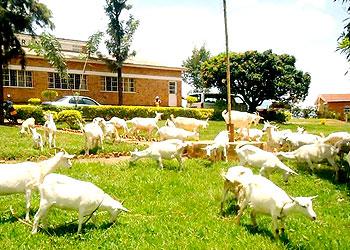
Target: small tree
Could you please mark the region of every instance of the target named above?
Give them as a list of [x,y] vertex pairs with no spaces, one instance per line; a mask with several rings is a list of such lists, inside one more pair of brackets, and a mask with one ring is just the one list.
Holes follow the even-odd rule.
[[120,19],[121,14],[123,10],[130,10],[132,6],[126,4],[127,0],[106,0],[105,12],[109,18],[109,21],[107,31],[109,38],[106,42],[106,46],[109,53],[115,60],[111,60],[105,59],[110,68],[113,72],[117,72],[118,76],[118,104],[123,106],[123,93],[122,70],[122,65],[125,60],[132,56],[135,56],[136,52],[134,51],[130,51],[130,47],[132,42],[133,36],[139,24],[139,21],[134,19],[134,18],[131,14],[126,21]]
[[55,100],[58,95],[57,91],[53,90],[46,90],[41,92],[41,95],[45,100],[49,101],[51,101]]
[[201,49],[194,48],[192,52],[192,55],[185,60],[182,65],[182,66],[186,68],[184,73],[183,74],[183,79],[184,81],[198,90],[203,90],[204,86],[204,83],[201,76],[201,65],[210,58],[210,52],[206,50],[205,45],[202,45]]

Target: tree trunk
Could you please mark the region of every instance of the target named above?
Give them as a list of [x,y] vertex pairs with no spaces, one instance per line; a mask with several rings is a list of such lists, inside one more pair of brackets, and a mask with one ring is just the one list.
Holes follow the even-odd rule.
[[122,73],[122,68],[120,67],[119,66],[117,70],[118,78],[118,105],[121,106],[123,105],[123,90]]

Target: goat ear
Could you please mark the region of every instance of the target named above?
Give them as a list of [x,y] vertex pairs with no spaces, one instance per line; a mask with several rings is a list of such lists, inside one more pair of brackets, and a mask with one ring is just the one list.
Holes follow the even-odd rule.
[[319,196],[317,195],[315,196],[308,197],[311,199],[311,200],[317,198]]

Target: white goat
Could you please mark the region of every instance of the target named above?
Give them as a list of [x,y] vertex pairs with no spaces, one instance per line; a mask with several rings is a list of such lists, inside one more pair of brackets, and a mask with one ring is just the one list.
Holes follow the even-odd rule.
[[[311,200],[318,196],[308,197],[291,197],[286,192],[269,180],[261,176],[255,175],[247,177],[243,183],[243,192],[240,192],[240,195],[243,195],[242,201],[240,205],[240,209],[237,216],[237,223],[239,223],[242,215],[247,206],[252,207],[251,216],[253,226],[257,226],[256,219],[256,214],[261,214],[270,215],[272,218],[273,229],[276,237],[278,237],[280,229],[283,234],[285,230],[285,220],[288,215],[296,213],[300,213],[308,217],[313,220],[316,220],[316,214],[313,209]],[[281,222],[279,226],[278,219]]]
[[158,133],[160,137],[160,140],[175,139],[184,140],[188,140],[192,138],[198,141],[199,139],[199,133],[197,132],[188,131],[180,128],[164,126],[160,128],[159,127]]
[[298,175],[295,171],[288,167],[277,158],[273,153],[265,151],[255,146],[251,145],[237,145],[236,149],[237,155],[240,160],[240,165],[244,165],[247,164],[251,166],[260,168],[260,174],[268,178],[273,171],[279,170],[284,173],[284,181],[288,181],[289,174],[293,174]]
[[128,210],[118,201],[114,199],[92,183],[78,180],[63,175],[55,174],[51,174],[46,176],[43,182],[39,187],[40,195],[40,207],[35,216],[32,230],[32,234],[38,233],[37,232],[38,225],[41,218],[45,218],[50,207],[56,207],[64,209],[71,209],[79,211],[78,234],[80,233],[84,217],[85,216],[93,215],[96,210],[104,210],[109,212],[111,222],[114,222],[118,214],[122,211],[128,212]]
[[274,151],[279,149],[282,147],[286,134],[293,132],[290,130],[278,131],[276,126],[275,126],[271,124],[267,121],[268,122],[264,122],[264,126],[262,130],[262,131],[267,133],[267,146],[270,151]]
[[303,145],[294,151],[290,152],[280,152],[276,154],[288,159],[295,159],[299,162],[306,162],[312,171],[313,171],[314,167],[313,168],[313,163],[317,163],[327,159],[328,162],[335,168],[336,174],[336,180],[338,180],[338,174],[339,168],[335,161],[338,152],[336,148],[331,145],[323,143],[317,143],[313,144]]
[[105,128],[103,132],[104,132],[104,138],[108,138],[113,142],[115,142],[120,141],[120,137],[117,128],[117,126],[114,120],[112,122],[111,120],[106,122],[105,123],[104,129]]
[[334,145],[339,141],[346,139],[350,139],[350,133],[346,132],[335,132],[330,134],[322,140],[324,141],[322,142],[329,144]]
[[36,189],[42,182],[45,176],[61,167],[71,167],[72,164],[70,160],[75,156],[63,152],[59,152],[50,159],[38,162],[26,162],[11,164],[0,164],[0,194],[4,195],[16,193],[25,193],[26,201],[26,220],[29,220],[29,213],[30,209],[31,195],[32,191]]
[[104,137],[105,123],[106,123],[103,118],[95,118],[93,122],[91,123],[86,124],[82,129],[84,134],[85,140],[85,155],[89,155],[89,150],[95,148],[99,146],[103,149],[103,141]]
[[41,134],[36,131],[36,128],[30,128],[31,134],[32,132],[32,137],[34,144],[34,148],[41,149],[39,150],[43,151],[43,140]]
[[205,149],[208,157],[210,157],[213,155],[217,156],[218,155],[220,156],[220,160],[221,160],[223,155],[224,157],[225,162],[227,162],[227,153],[229,145],[229,131],[225,130],[223,131],[221,131],[214,139],[214,140],[213,144],[206,146]]
[[322,137],[317,135],[306,133],[288,133],[290,134],[286,134],[284,138],[285,143],[288,145],[290,151],[291,150],[296,149],[304,145],[316,143],[322,141]]
[[29,134],[31,133],[30,128],[34,128],[35,126],[35,120],[32,116],[31,118],[29,118],[22,122],[21,127],[20,133],[23,134]]
[[139,132],[140,130],[147,131],[148,133],[148,139],[151,140],[151,134],[154,129],[159,129],[157,123],[160,119],[162,115],[162,113],[157,113],[156,111],[156,116],[153,118],[145,118],[137,117],[127,121],[125,122],[133,124],[132,125],[132,129],[131,127],[130,133],[135,134],[135,132]]
[[169,139],[171,140],[167,140],[159,142],[154,142],[146,149],[142,151],[137,151],[131,152],[131,162],[133,162],[141,158],[149,157],[154,159],[158,162],[160,169],[163,169],[162,159],[170,159],[177,158],[175,159],[179,162],[180,168],[181,170],[182,166],[182,157],[181,157],[184,150],[189,144],[177,139]]
[[209,125],[208,121],[209,119],[209,118],[205,121],[199,120],[194,118],[182,117],[176,117],[176,119],[172,113],[170,116],[171,120],[175,125],[176,127],[184,129],[190,131],[198,132],[199,129],[202,128],[206,129]]
[[55,123],[53,119],[53,114],[49,113],[48,112],[45,116],[46,118],[46,122],[45,122],[43,127],[44,133],[44,141],[48,144],[49,148],[54,147],[56,147],[56,135],[57,129]]
[[[235,198],[244,198],[244,196],[239,192],[242,192],[242,177],[247,175],[248,176],[254,175],[251,169],[241,166],[235,166],[229,168],[225,174],[225,172],[221,174],[221,175],[224,180],[224,182],[223,195],[221,203],[221,212],[222,214],[223,210],[224,203],[227,197],[228,191],[231,191],[234,195]],[[239,206],[242,201],[238,201]]]
[[169,119],[167,119],[165,123],[165,126],[172,127],[176,127],[175,123]]
[[114,123],[117,129],[123,129],[125,135],[126,134],[130,131],[129,130],[127,124],[125,120],[117,117],[112,117],[109,121]]
[[[249,135],[249,129],[252,124],[258,124],[261,118],[262,119],[259,115],[246,112],[242,112],[234,110],[231,110],[231,125],[232,123],[235,127],[236,128],[243,128],[247,129],[248,133],[248,137]],[[222,116],[227,124],[229,124],[229,114],[227,110],[223,110],[225,111],[222,111]]]

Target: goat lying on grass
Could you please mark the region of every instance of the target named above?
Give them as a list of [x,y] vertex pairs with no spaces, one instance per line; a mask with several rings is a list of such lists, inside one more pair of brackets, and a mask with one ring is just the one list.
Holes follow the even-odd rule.
[[118,214],[122,211],[128,212],[128,210],[118,201],[114,199],[92,183],[78,180],[63,175],[55,174],[51,174],[46,176],[43,182],[39,187],[40,195],[40,207],[35,216],[32,230],[32,234],[38,233],[37,232],[38,225],[41,218],[45,218],[50,207],[52,206],[64,209],[71,209],[79,211],[79,221],[77,233],[80,233],[82,227],[84,216],[93,216],[93,213],[98,210],[104,210],[109,212],[111,222],[114,222]]
[[74,155],[70,155],[64,152],[58,152],[55,156],[47,160],[42,161],[38,162],[26,162],[11,164],[0,164],[0,195],[4,195],[16,193],[25,193],[26,199],[26,216],[25,218],[28,222],[29,218],[29,214],[31,195],[32,191],[37,188],[39,184],[41,184],[45,176],[54,171],[60,167],[71,167],[72,164],[70,160],[74,157]]

